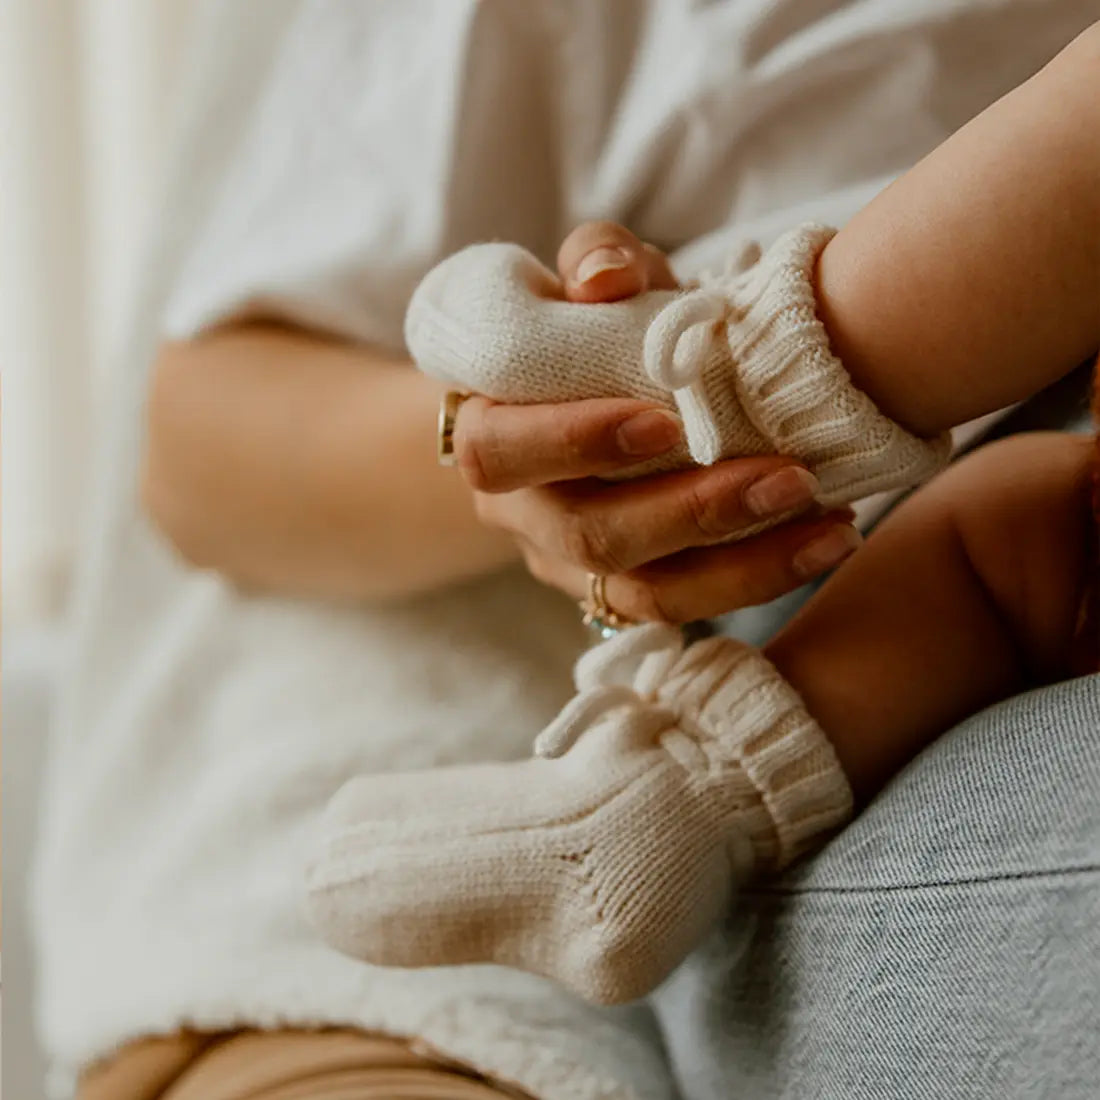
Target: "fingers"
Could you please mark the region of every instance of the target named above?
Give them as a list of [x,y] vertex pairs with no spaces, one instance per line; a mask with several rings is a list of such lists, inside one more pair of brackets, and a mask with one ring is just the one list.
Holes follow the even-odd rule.
[[682,441],[682,425],[674,415],[644,402],[625,399],[596,399],[565,404],[519,406],[495,404],[482,397],[472,397],[463,403],[456,418],[454,444],[456,463],[472,488],[484,493],[505,493],[521,487],[609,475],[671,450]]
[[663,253],[658,249],[641,241],[626,228],[611,222],[597,221],[583,224],[572,231],[563,242],[558,254],[558,270],[563,282],[567,299],[574,302],[609,302],[632,296],[651,289],[675,289],[678,284]]
[[712,617],[742,608],[769,602],[836,567],[856,550],[862,541],[859,532],[849,524],[845,513],[834,513],[819,519],[794,522],[735,545],[691,549],[620,577],[608,578],[607,590],[610,606],[631,619],[683,622]]
[[806,470],[783,456],[759,456],[733,460],[705,469],[693,469],[612,485],[588,480],[486,499],[478,505],[483,520],[520,536],[545,555],[566,560],[584,570],[608,575],[626,572],[686,549],[727,541],[767,519],[794,515],[812,507],[818,486],[815,478]]
[[[771,601],[836,567],[858,548],[862,537],[847,521],[851,513],[839,512],[791,523],[738,543],[688,550],[625,573],[608,576],[606,588],[608,604],[613,611],[631,620],[681,623],[716,617],[742,608]],[[547,556],[525,543],[523,547],[529,569],[539,580],[562,589],[577,600],[583,599],[587,590],[586,573],[575,564]]]
[[[522,486],[607,475],[667,452],[682,441],[677,422],[645,403],[614,399],[549,406],[505,407],[478,397],[465,402],[457,418],[454,441],[456,460],[472,487],[484,492],[506,492]],[[621,226],[608,222],[589,222],[575,229],[564,241],[557,257],[566,299],[575,302],[610,302],[652,289],[674,289],[677,284],[664,254]]]

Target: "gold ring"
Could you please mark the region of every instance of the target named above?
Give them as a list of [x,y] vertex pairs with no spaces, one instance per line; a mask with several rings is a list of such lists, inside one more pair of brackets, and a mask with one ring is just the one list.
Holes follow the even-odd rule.
[[437,429],[437,459],[440,466],[453,467],[456,463],[454,448],[454,434],[457,415],[461,405],[472,395],[450,390],[443,395],[440,401]]
[[603,638],[608,638],[629,627],[637,624],[613,611],[607,601],[606,590],[607,576],[600,574],[589,572],[587,576],[588,593],[586,599],[580,602],[580,607],[583,613],[583,623]]

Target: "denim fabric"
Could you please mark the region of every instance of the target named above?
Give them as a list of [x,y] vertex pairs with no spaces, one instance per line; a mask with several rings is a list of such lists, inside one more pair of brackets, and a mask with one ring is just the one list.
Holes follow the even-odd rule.
[[823,851],[772,884],[744,895],[724,931],[692,957],[653,999],[686,1100],[836,1100],[934,1098],[1095,1100],[1100,1094],[1100,676],[1091,676],[1020,696],[971,718],[932,746],[894,781],[861,816]]

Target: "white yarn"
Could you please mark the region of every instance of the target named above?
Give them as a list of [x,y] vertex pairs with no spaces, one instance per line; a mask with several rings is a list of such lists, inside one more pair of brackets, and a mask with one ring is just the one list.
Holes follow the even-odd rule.
[[556,758],[568,751],[580,736],[612,711],[621,707],[626,708],[621,721],[634,734],[662,722],[666,727],[675,721],[674,715],[655,703],[655,694],[684,648],[682,631],[664,624],[652,623],[625,630],[587,651],[576,663],[574,675],[578,693],[535,740],[535,754],[545,758]]
[[[737,883],[755,868],[781,866],[843,821],[851,810],[851,793],[830,745],[793,690],[759,652],[725,637],[686,645],[677,629],[654,623],[625,631],[582,657],[574,670],[578,694],[537,739],[535,760],[355,779],[335,797],[328,813],[325,847],[311,874],[313,921],[331,945],[378,964],[410,967],[492,961],[551,976],[589,1000],[618,1001],[643,995],[664,979],[717,920]],[[739,454],[782,452],[802,458],[816,471],[827,503],[920,480],[946,460],[948,440],[917,440],[876,410],[831,354],[813,303],[812,266],[833,231],[810,226],[784,236],[763,259],[743,250],[732,270],[684,292],[655,292],[610,305],[572,305],[554,297],[555,281],[528,253],[512,245],[475,246],[442,263],[426,277],[410,303],[406,339],[421,368],[452,384],[510,402],[554,402],[613,395],[648,398],[679,409],[691,458],[704,463]]]
[[685,292],[655,291],[611,304],[571,304],[555,297],[555,278],[525,250],[509,244],[474,245],[442,262],[422,281],[408,308],[405,330],[407,344],[420,369],[452,385],[510,403],[559,402],[606,396],[636,397],[674,407],[683,419],[687,448],[631,473],[752,454],[784,453],[805,461],[821,482],[820,502],[829,506],[921,482],[946,463],[951,445],[947,434],[932,440],[916,438],[887,417],[856,387],[829,348],[827,335],[816,315],[812,270],[834,230],[808,224],[785,235],[761,258],[754,245],[744,247],[724,274],[705,277]]
[[729,638],[711,638],[686,646],[677,628],[650,623],[624,632],[582,657],[575,672],[579,694],[539,738],[540,759],[359,777],[340,790],[326,813],[324,846],[310,873],[310,907],[314,924],[331,946],[379,965],[413,967],[492,961],[552,977],[587,1000],[612,1003],[639,998],[660,983],[719,921],[740,884],[755,871],[780,867],[846,820],[852,809],[849,786],[829,743],[790,686],[757,650]]

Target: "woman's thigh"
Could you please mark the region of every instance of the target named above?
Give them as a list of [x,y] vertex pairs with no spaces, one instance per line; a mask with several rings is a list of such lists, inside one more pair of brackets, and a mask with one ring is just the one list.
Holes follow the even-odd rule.
[[732,1097],[913,1100],[933,1097],[1084,1100],[1094,1096],[1100,1073],[1100,920],[1100,674],[1023,695],[973,717],[931,746],[885,789],[867,810],[822,852],[774,883],[743,897],[721,935],[690,960],[657,995],[656,1002],[684,1096],[691,1100]]

